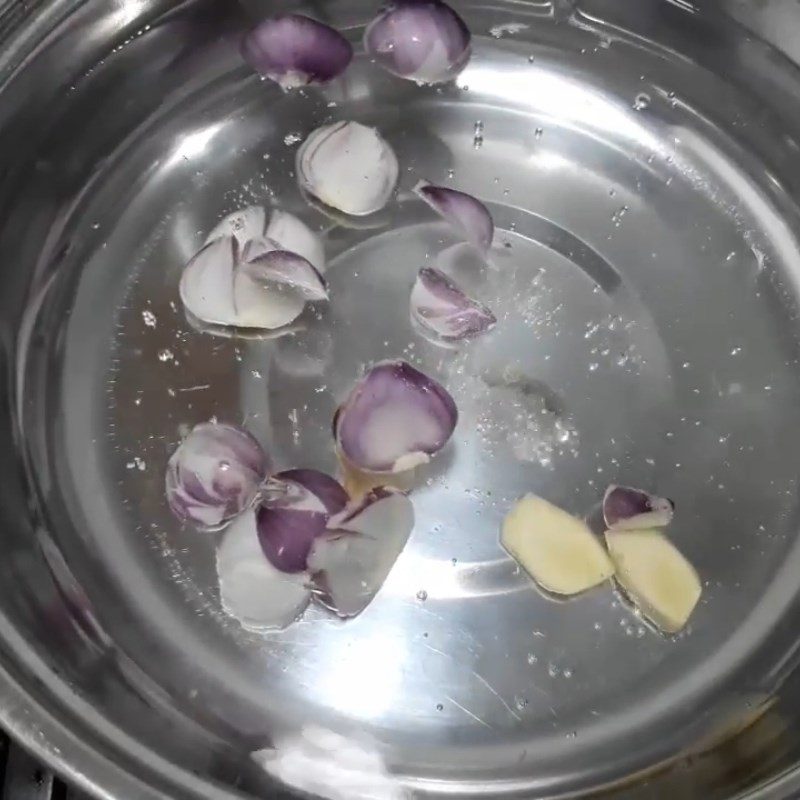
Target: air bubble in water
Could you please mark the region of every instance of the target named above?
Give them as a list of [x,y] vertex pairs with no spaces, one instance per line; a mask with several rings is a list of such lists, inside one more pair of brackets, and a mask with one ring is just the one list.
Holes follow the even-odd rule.
[[636,95],[633,104],[633,108],[638,111],[644,110],[648,108],[650,104],[651,100],[650,96],[646,93],[643,92]]
[[157,321],[156,317],[154,313],[148,310],[144,310],[142,313],[142,318],[146,326],[151,328],[155,328]]
[[626,205],[624,205],[612,214],[611,221],[614,223],[615,227],[619,227],[625,214],[629,211],[629,207]]
[[483,136],[484,124],[482,120],[477,120],[474,125],[474,130],[473,145],[475,149],[480,149],[483,144]]
[[428,599],[428,594],[426,590],[422,589],[421,589],[416,593],[416,597],[420,602],[424,602]]

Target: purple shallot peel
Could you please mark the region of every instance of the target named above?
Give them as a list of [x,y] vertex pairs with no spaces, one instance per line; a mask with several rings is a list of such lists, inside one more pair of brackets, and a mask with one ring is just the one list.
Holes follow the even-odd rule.
[[674,504],[670,499],[653,495],[639,489],[624,486],[610,485],[603,498],[603,517],[608,530],[636,530],[667,527],[673,518]]
[[444,447],[455,429],[458,413],[453,397],[437,382],[402,360],[379,362],[360,379],[337,411],[334,421],[334,432],[338,451],[341,457],[358,470],[369,473],[396,473],[405,471],[427,462]]
[[326,281],[315,267],[305,258],[295,253],[286,250],[276,249],[251,255],[247,246],[244,251],[241,269],[255,281],[268,285],[273,285],[286,290],[294,291],[305,300],[313,302],[329,299]]
[[491,330],[498,321],[490,309],[467,296],[453,280],[436,268],[424,267],[419,271],[410,296],[410,312],[412,320],[422,332],[435,337],[434,342],[452,344],[473,339]]
[[471,54],[471,35],[465,23],[452,8],[440,0],[395,0],[388,4],[366,28],[364,36],[364,47],[370,58],[387,71],[399,77],[420,83],[431,84],[450,81],[466,66]]
[[421,180],[414,188],[414,193],[442,217],[469,243],[485,256],[491,247],[494,235],[494,224],[490,213],[485,205],[478,199],[464,192],[446,187],[436,186]]
[[306,561],[314,539],[325,532],[330,517],[342,511],[348,503],[348,495],[339,483],[324,473],[311,469],[296,469],[281,472],[271,476],[264,486],[256,513],[258,537],[264,554],[274,567],[284,572],[293,573],[305,572],[307,568]]
[[285,90],[316,84],[328,83],[343,73],[351,62],[353,55],[353,48],[344,36],[331,27],[311,18],[297,14],[287,14],[266,19],[243,37],[241,48],[242,57],[259,74],[276,82]]

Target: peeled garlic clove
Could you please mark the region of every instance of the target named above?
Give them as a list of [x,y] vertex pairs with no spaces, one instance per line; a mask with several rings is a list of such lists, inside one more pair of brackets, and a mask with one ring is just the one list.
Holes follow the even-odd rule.
[[500,543],[543,589],[552,593],[566,596],[580,593],[609,579],[614,574],[614,568],[601,544],[584,522],[537,496],[527,495],[514,505],[503,521]]
[[364,36],[364,46],[368,55],[382,67],[396,76],[422,83],[438,83],[451,80],[463,69],[470,57],[470,33],[465,23],[452,8],[439,0],[394,0],[367,27]]
[[419,272],[410,296],[410,312],[413,321],[424,330],[446,342],[457,342],[472,339],[490,330],[496,323],[496,318],[489,308],[468,297],[457,285],[442,272],[434,268],[424,267]]
[[247,508],[252,502],[268,468],[267,459],[259,443],[244,429],[231,425],[210,422],[197,425],[181,443],[169,459],[165,479],[167,500],[171,510],[179,520],[192,522],[201,530],[216,530]]
[[453,433],[458,417],[456,405],[449,393],[437,382],[403,361],[385,361],[376,365],[358,382],[337,412],[334,427],[339,452],[349,464],[364,472],[379,473],[403,472],[426,462],[443,448]]
[[347,40],[333,28],[308,17],[296,14],[288,14],[264,20],[243,38],[241,50],[244,60],[260,74],[276,82],[285,90],[313,84],[326,83],[343,74],[353,57],[353,48]]
[[384,207],[393,192],[398,179],[399,167],[394,151],[375,129],[353,121],[343,121],[320,127],[309,135],[297,152],[297,174],[300,187],[323,203],[347,214],[359,216],[370,214]]
[[301,615],[310,600],[311,592],[307,585],[308,577],[305,573],[293,574],[279,571],[266,558],[259,543],[254,510],[247,510],[227,530],[217,550],[216,564],[221,602],[225,611],[240,622],[247,630],[284,629]]
[[494,224],[490,213],[485,205],[472,195],[450,188],[432,185],[425,181],[421,181],[414,187],[414,193],[445,219],[465,240],[485,255],[491,247],[494,234]]
[[266,214],[263,207],[254,205],[243,208],[233,212],[225,217],[211,230],[206,239],[205,245],[221,237],[232,236],[236,239],[240,249],[251,239],[263,237],[265,233]]
[[274,567],[287,573],[304,572],[307,567],[306,560],[314,539],[325,532],[330,516],[341,511],[346,505],[349,499],[344,489],[332,478],[314,469],[296,469],[278,473],[270,477],[261,494],[261,501],[256,512],[257,530],[263,552]]
[[385,581],[414,526],[414,515],[412,503],[404,494],[387,488],[377,488],[359,500],[355,501],[330,520],[328,534],[315,539],[308,557],[308,566],[317,589],[316,599],[343,617],[353,616],[361,612],[371,601]]
[[612,485],[607,488],[603,501],[603,515],[607,528],[617,530],[638,530],[665,527],[671,523],[675,504],[669,499],[657,496],[635,488]]
[[607,547],[615,568],[616,579],[635,605],[659,628],[668,633],[676,633],[684,627],[699,600],[702,590],[699,577],[695,569],[665,536],[658,530],[641,530],[619,531],[614,530],[605,533]]
[[254,256],[248,251],[245,256],[245,260],[241,266],[241,272],[250,279],[267,288],[271,286],[290,290],[298,294],[306,301],[320,301],[328,298],[327,285],[324,278],[308,260],[297,254],[284,250],[270,250]]
[[268,239],[276,243],[278,249],[285,250],[295,253],[309,261],[321,274],[325,269],[325,262],[324,247],[321,237],[307,226],[304,222],[294,215],[288,212],[280,210],[274,210],[264,235]]

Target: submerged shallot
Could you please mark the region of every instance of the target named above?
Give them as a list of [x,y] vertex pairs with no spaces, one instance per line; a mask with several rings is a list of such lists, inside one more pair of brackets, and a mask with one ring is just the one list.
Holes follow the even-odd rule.
[[489,308],[468,297],[459,287],[440,270],[425,266],[419,272],[410,296],[410,311],[412,320],[425,332],[432,334],[446,344],[472,339],[490,330],[497,322],[496,318]]
[[414,188],[415,193],[454,228],[465,240],[485,256],[492,244],[494,233],[494,224],[490,213],[485,205],[478,199],[464,192],[446,187],[436,186],[421,180]]
[[263,76],[276,82],[285,90],[313,84],[327,83],[343,73],[352,60],[353,48],[341,34],[329,26],[308,17],[297,14],[287,14],[264,20],[245,36],[242,42],[241,51],[244,60]]
[[307,569],[306,561],[314,539],[325,531],[330,516],[341,511],[348,503],[348,495],[338,482],[324,473],[311,469],[296,469],[278,473],[270,477],[262,492],[261,502],[256,513],[258,535],[264,554],[277,569],[290,573],[301,572]]
[[452,8],[440,0],[392,0],[366,28],[364,36],[364,46],[367,53],[377,64],[396,76],[421,83],[433,84],[452,80],[464,67],[470,58],[471,48],[471,35],[465,23]]
[[261,481],[266,477],[268,466],[267,458],[259,443],[244,429],[228,424],[206,422],[195,426],[170,457],[166,473],[166,496],[170,509],[179,520],[191,522],[202,530],[217,530],[252,504]]
[[445,446],[456,426],[458,414],[454,400],[440,384],[404,361],[385,361],[377,364],[357,383],[337,412],[334,429],[338,449],[343,458],[357,469],[372,473],[402,472],[427,462]]
[[190,314],[206,324],[275,330],[298,318],[306,303],[327,298],[327,289],[324,279],[310,262],[298,254],[279,249],[266,239],[249,240],[242,249],[235,235],[223,235],[206,244],[189,262],[184,269],[179,285],[181,300]]
[[300,187],[322,203],[350,215],[367,215],[379,210],[387,203],[397,183],[399,167],[393,150],[374,128],[351,121],[342,121],[318,128],[309,135],[297,153],[297,174]]

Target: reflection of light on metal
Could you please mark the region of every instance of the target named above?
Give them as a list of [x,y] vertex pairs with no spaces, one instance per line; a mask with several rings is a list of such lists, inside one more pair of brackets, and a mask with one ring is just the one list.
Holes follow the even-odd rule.
[[450,560],[430,559],[405,549],[384,583],[381,592],[398,598],[411,599],[423,591],[427,602],[439,600],[444,601],[512,593],[529,587],[529,580],[510,557],[506,556],[491,560],[476,562],[463,561],[455,564]]
[[134,22],[141,17],[147,9],[149,4],[149,0],[118,0],[117,4],[118,9],[114,16],[116,22],[120,25],[126,25]]
[[687,12],[694,14],[698,13],[698,9],[690,2],[687,0],[669,0],[669,2]]
[[531,160],[537,168],[547,171],[555,171],[574,167],[574,163],[557,153],[552,151],[542,151],[536,150],[531,155]]
[[206,128],[183,136],[179,141],[170,158],[170,163],[172,164],[181,160],[189,160],[204,153],[214,136],[218,133],[222,126],[220,123],[206,127]]
[[256,763],[282,783],[315,795],[330,797],[334,800],[403,800],[406,794],[393,776],[387,771],[382,754],[376,746],[365,740],[359,741],[316,726],[303,727],[300,736],[278,737],[271,747],[251,754]]
[[338,637],[329,639],[330,652],[319,652],[320,663],[328,664],[327,668],[319,672],[315,683],[314,692],[335,708],[352,716],[365,719],[381,719],[393,706],[401,692],[404,672],[408,669],[406,644],[401,634],[380,632],[370,628],[370,634],[364,638],[349,637],[343,642]]
[[[747,208],[758,222],[757,228],[764,232],[764,247],[768,245],[787,263],[793,263],[797,261],[798,242],[793,230],[786,222],[784,217],[764,191],[758,181],[742,170],[721,151],[705,138],[690,129],[680,129],[680,138],[686,148],[704,168],[704,173],[689,176],[694,186],[705,194],[718,206],[735,219],[740,207]],[[759,253],[753,253],[758,264],[760,253],[762,265],[766,253],[758,247]],[[755,243],[751,233],[744,238],[752,247]],[[789,272],[789,278],[797,285],[797,276]],[[707,178],[709,171],[716,180],[716,185]],[[779,181],[776,187],[786,193]],[[725,191],[720,191],[720,184]]]
[[560,125],[569,122],[587,126],[589,130],[602,130],[626,138],[651,149],[661,149],[659,140],[632,114],[629,106],[622,104],[620,100],[591,89],[585,83],[541,69],[520,69],[513,65],[502,67],[471,64],[459,77],[459,86],[469,86],[470,90],[491,95],[494,102],[503,101],[534,110],[558,120]]
[[424,590],[427,597],[431,599],[454,598],[463,596],[464,592],[460,585],[459,576],[460,570],[455,569],[450,560],[429,559],[407,548],[397,562],[384,583],[382,591],[400,597],[413,598],[418,591]]

